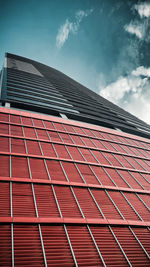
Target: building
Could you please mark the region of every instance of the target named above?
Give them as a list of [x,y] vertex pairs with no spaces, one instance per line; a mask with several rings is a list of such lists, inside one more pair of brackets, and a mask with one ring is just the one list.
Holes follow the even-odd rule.
[[7,53],[1,73],[0,139],[0,266],[65,266],[150,266],[150,200],[149,196],[150,190],[150,126],[137,118],[58,71],[35,61]]

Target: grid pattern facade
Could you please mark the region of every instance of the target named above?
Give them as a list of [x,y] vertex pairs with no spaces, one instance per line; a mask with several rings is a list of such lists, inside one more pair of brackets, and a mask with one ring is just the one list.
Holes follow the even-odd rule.
[[150,140],[118,132],[114,130],[107,130],[97,126],[87,125],[63,119],[28,113],[9,109],[1,108],[0,113],[0,222],[0,266],[87,266],[149,266],[150,252],[150,161]]

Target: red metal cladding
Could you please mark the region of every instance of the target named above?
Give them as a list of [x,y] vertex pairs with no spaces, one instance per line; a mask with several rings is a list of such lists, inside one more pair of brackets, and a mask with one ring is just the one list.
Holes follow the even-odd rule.
[[88,149],[81,148],[79,149],[83,156],[87,162],[97,163],[97,161],[93,155],[92,154],[90,150]]
[[6,156],[0,155],[0,176],[7,177],[11,176],[10,175],[10,170],[9,172],[10,165],[9,156]]
[[92,166],[91,167],[92,171],[93,170],[101,184],[103,185],[110,186],[114,186],[114,184],[107,174],[105,173],[102,167]]
[[6,217],[8,216],[9,218],[10,214],[10,183],[4,182],[0,182],[0,217]]
[[132,177],[128,171],[124,170],[118,170],[118,172],[130,186],[131,188],[136,189],[143,189],[136,180]]
[[44,160],[42,159],[30,158],[29,161],[30,163],[31,175],[33,179],[49,179],[48,176],[44,162]]
[[48,130],[48,134],[51,141],[53,142],[57,141],[55,142],[62,142],[61,138],[60,137],[57,132],[49,131]]
[[31,266],[44,267],[44,261],[41,244],[38,226],[34,225],[14,225],[14,265],[19,267],[22,266],[26,266],[24,265]]
[[69,246],[66,236],[63,226],[57,226],[55,225],[51,226],[46,225],[42,225],[41,228],[45,252],[47,262],[47,266],[56,267],[61,267],[59,266],[68,267],[66,266],[71,267],[75,266],[73,260]]
[[109,198],[104,190],[101,190],[91,189],[91,191],[98,205],[106,218],[107,219],[122,219],[119,213]]
[[135,194],[129,193],[124,193],[124,194],[128,200],[138,213],[143,220],[146,221],[150,221],[150,213],[149,211],[143,204]]
[[38,214],[39,217],[60,217],[56,203],[52,190],[51,186],[49,185],[41,185],[35,184],[34,186],[34,190],[36,202]]
[[20,116],[16,115],[14,115],[10,114],[10,122],[13,123],[21,124]]
[[43,127],[43,125],[42,120],[33,118],[32,121],[33,119],[33,125],[36,127]]
[[9,126],[6,124],[0,123],[0,134],[9,134]]
[[73,160],[85,161],[83,157],[80,153],[78,149],[76,148],[78,147],[73,147],[67,146],[67,148]]
[[104,168],[104,169],[106,172],[112,179],[118,187],[130,188],[129,187],[128,185],[117,172],[115,169],[108,168]]
[[43,122],[44,126],[48,129],[54,129],[53,123],[50,121],[48,121],[44,120]]
[[146,179],[144,179],[142,175],[140,173],[136,172],[129,172],[131,173],[134,178],[135,176],[135,179],[145,188],[143,189],[150,190],[150,183],[147,182]]
[[77,166],[83,178],[87,184],[95,184],[99,185],[99,183],[92,171],[90,169],[88,165],[81,164],[77,164]]
[[93,150],[92,152],[96,158],[99,162],[101,164],[107,165],[111,165],[108,161],[102,154],[100,151],[95,151]]
[[92,142],[90,138],[86,137],[81,137],[81,139],[87,147],[95,147],[95,146]]
[[28,154],[35,155],[41,155],[41,153],[39,145],[37,141],[32,141],[28,140],[26,141],[27,149]]
[[66,143],[73,144],[73,141],[71,139],[69,134],[63,133],[61,133],[59,134],[64,143]]
[[70,159],[70,156],[67,151],[64,145],[55,144],[54,147],[59,158]]
[[12,198],[13,216],[16,217],[16,216],[23,217],[34,217],[36,216],[34,204],[32,189],[30,184],[17,183],[13,183],[12,186]]
[[142,228],[132,227],[132,229],[138,239],[141,243],[142,245],[149,255],[150,255],[150,230],[149,230],[146,228]]
[[56,154],[52,146],[52,144],[44,142],[40,142],[40,147],[41,145],[42,152],[44,156],[52,157],[56,157]]
[[37,135],[39,139],[48,140],[49,140],[48,135],[46,131],[47,130],[37,129],[36,128]]
[[140,200],[141,198],[150,210],[150,196],[145,194],[138,194],[138,195],[140,198]]
[[5,137],[0,137],[0,148],[2,152],[9,152],[9,138]]
[[25,178],[30,178],[28,165],[27,158],[23,157],[18,157],[14,156],[16,157],[11,157],[11,168],[12,174],[11,172],[12,177]]
[[61,167],[59,162],[58,161],[50,160],[46,160],[46,162],[50,176],[51,179],[54,180],[62,181],[66,181],[66,178]]
[[84,145],[80,137],[76,135],[71,135],[72,140],[73,140],[76,145],[80,145],[83,146]]
[[74,187],[73,189],[76,196],[78,202],[80,206],[85,218],[95,218],[100,219],[98,218],[103,218],[95,203],[90,194],[88,190],[89,189],[83,188],[76,188]]
[[64,128],[62,123],[58,123],[54,122],[53,124],[55,129],[59,131],[65,131],[65,128]]
[[33,124],[31,118],[22,116],[22,124],[25,125],[29,126],[33,126]]
[[103,266],[103,265],[97,251],[90,235],[86,226],[79,226],[81,227],[75,226],[67,226],[67,229],[71,243],[76,259],[78,266],[82,266],[86,267],[93,266]]
[[62,165],[69,181],[72,182],[79,183],[83,183],[83,181],[78,171],[77,170],[77,169],[74,164],[75,163],[63,162],[62,161]]
[[149,266],[149,260],[148,258],[142,249],[133,235],[130,230],[126,227],[112,227],[112,229],[122,247],[128,258],[132,266]]
[[34,128],[24,127],[23,128],[25,137],[28,138],[28,137],[32,138],[36,138],[36,136]]
[[90,228],[94,237],[95,240],[103,258],[106,265],[107,266],[120,266],[125,267],[123,266],[128,266],[128,264],[122,252],[114,238],[111,232],[107,226],[91,226]]
[[54,188],[59,205],[61,212],[63,217],[67,217],[76,218],[82,217],[76,202],[74,197],[69,187],[59,186],[54,186]]
[[0,225],[0,266],[10,267],[12,262],[11,255],[12,254],[11,251],[11,226],[9,225]]
[[10,131],[11,135],[15,136],[19,136],[17,137],[21,136],[22,138],[23,134],[22,127],[21,126],[11,125],[10,126]]
[[136,214],[132,208],[125,199],[121,193],[122,192],[108,191],[108,193],[109,195],[117,206],[119,210],[123,216],[126,220],[139,220],[138,216]]
[[25,143],[23,139],[11,138],[11,152],[13,153],[17,153],[26,154],[25,145]]
[[0,113],[0,121],[9,122],[9,114],[4,113]]

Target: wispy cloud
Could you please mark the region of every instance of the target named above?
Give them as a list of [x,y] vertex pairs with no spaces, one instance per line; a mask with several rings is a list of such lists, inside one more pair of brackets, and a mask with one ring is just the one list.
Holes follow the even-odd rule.
[[75,15],[75,21],[73,22],[71,21],[67,18],[64,24],[59,27],[58,33],[56,37],[56,45],[59,50],[64,44],[67,40],[69,36],[70,33],[75,34],[77,32],[81,22],[82,21],[84,17],[86,17],[92,13],[93,11],[93,9],[92,9],[84,11],[82,10],[77,11]]
[[131,23],[127,25],[126,24],[124,28],[128,33],[136,35],[136,37],[139,37],[137,38],[142,39],[144,36],[145,29],[144,25],[140,24],[135,25],[137,24],[133,23],[132,21]]
[[150,116],[149,118],[150,110],[149,100],[150,98],[150,89],[149,91],[150,83],[150,68],[145,68],[144,66],[140,66],[131,72],[129,75],[125,77],[121,76],[114,82],[103,88],[100,88],[100,95],[101,95],[111,101],[121,106],[130,112],[138,116],[142,119],[148,123],[150,123]]
[[146,17],[146,18],[150,17],[150,2],[144,2],[146,3],[142,3],[134,5],[134,7],[133,7],[139,14],[141,18]]

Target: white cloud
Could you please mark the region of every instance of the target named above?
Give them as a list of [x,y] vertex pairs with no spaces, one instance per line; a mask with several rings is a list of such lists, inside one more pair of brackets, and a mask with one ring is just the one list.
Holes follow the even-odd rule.
[[144,32],[145,32],[144,27],[142,24],[138,24],[138,25],[132,23],[132,21],[129,25],[125,25],[124,28],[128,33],[136,35],[139,39],[142,39],[144,36]]
[[91,9],[86,11],[80,10],[75,14],[75,22],[70,22],[69,19],[66,19],[65,23],[59,27],[58,33],[56,37],[56,45],[59,50],[64,44],[67,40],[69,36],[70,32],[71,33],[75,34],[77,31],[83,18],[88,16],[89,15],[93,12],[93,9]]
[[[150,89],[150,83],[149,79],[150,75],[150,68],[144,68],[142,65],[131,72],[128,76],[124,77],[120,76],[116,81],[103,88],[99,88],[101,96],[102,96],[115,103],[116,104],[120,105],[120,106],[148,123],[150,123],[150,115],[149,117],[150,111],[150,92],[149,87]],[[143,75],[146,77],[141,77],[141,75]]]
[[137,10],[137,11],[139,14],[141,18],[146,17],[146,18],[150,17],[150,3],[146,2],[148,3],[142,3],[134,5],[134,9]]

